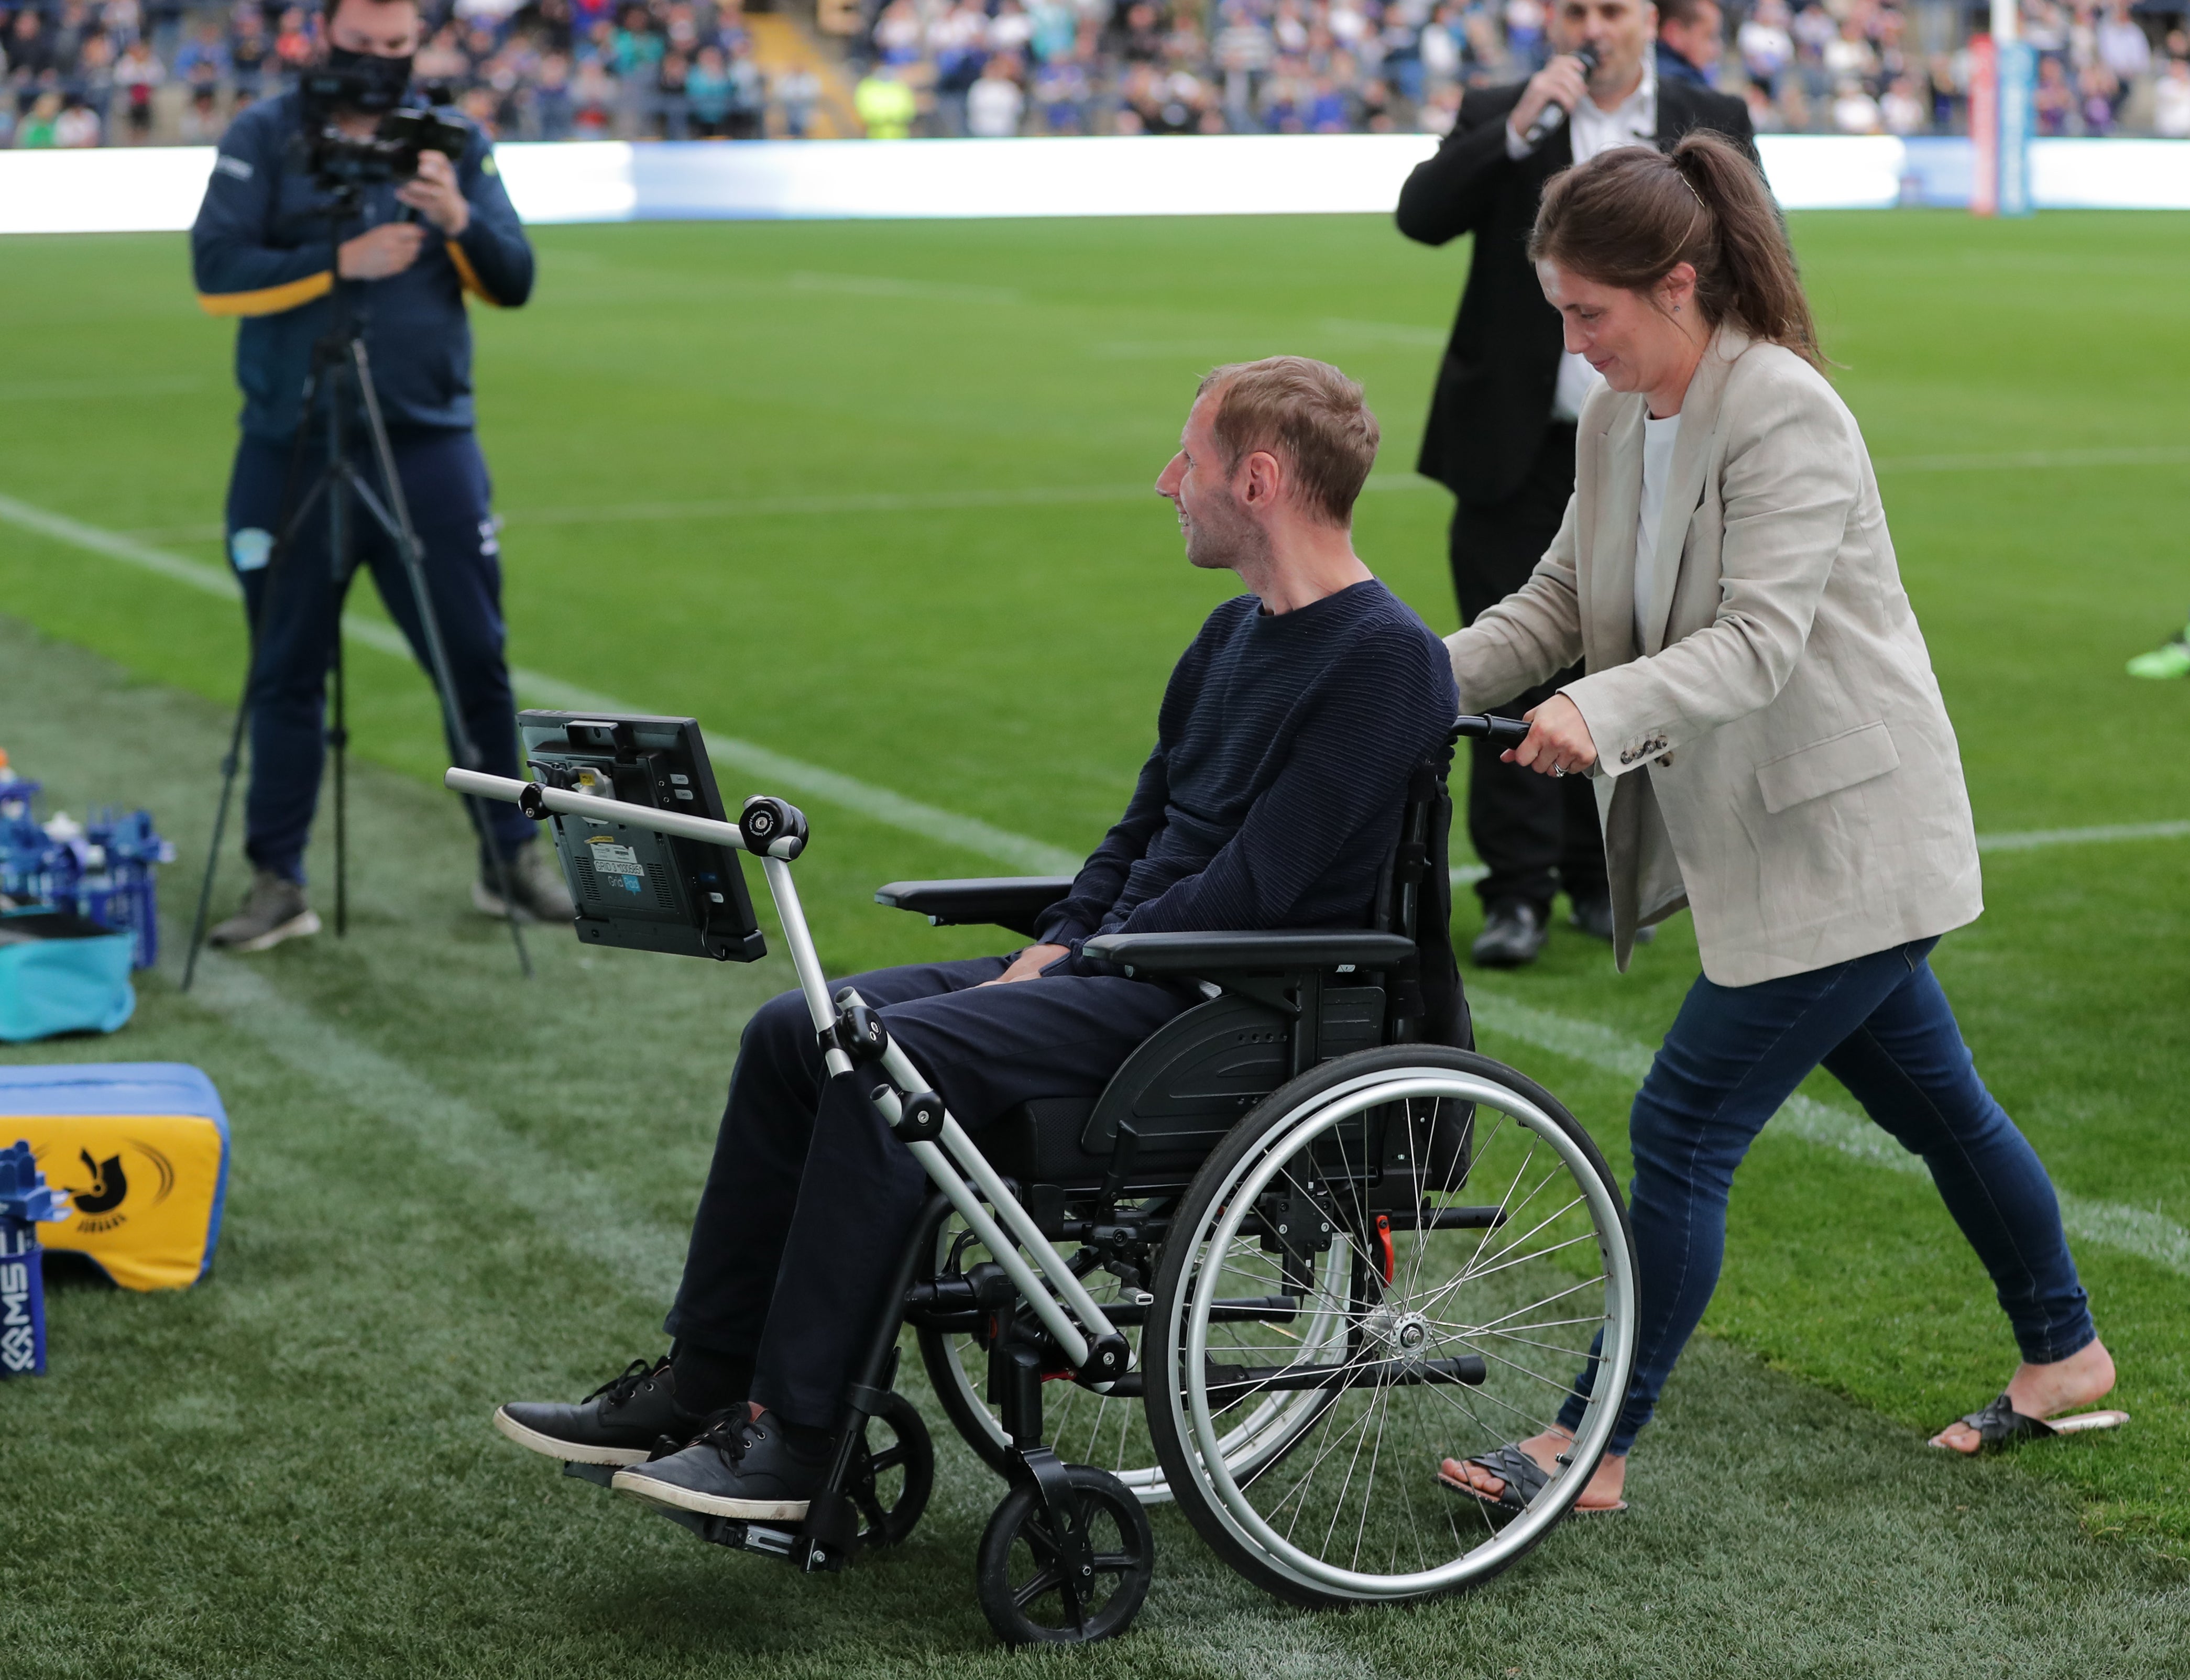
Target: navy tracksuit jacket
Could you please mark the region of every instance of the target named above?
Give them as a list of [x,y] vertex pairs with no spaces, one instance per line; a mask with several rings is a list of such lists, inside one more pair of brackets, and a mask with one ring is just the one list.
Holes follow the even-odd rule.
[[[251,107],[224,136],[190,241],[200,304],[211,315],[239,318],[235,372],[244,397],[240,442],[227,499],[228,549],[254,627],[251,781],[246,803],[246,851],[254,863],[298,882],[322,769],[325,678],[335,653],[345,580],[333,575],[324,502],[300,523],[277,566],[269,562],[295,498],[325,461],[326,390],[306,416],[302,400],[315,344],[335,321],[331,230],[300,149],[305,122],[294,92]],[[458,239],[428,238],[411,267],[383,281],[344,283],[352,319],[367,348],[405,497],[422,542],[428,593],[449,652],[457,706],[489,773],[517,775],[519,757],[503,645],[499,561],[487,471],[475,441],[467,292],[497,307],[522,305],[533,287],[533,256],[483,134],[475,133],[456,169],[472,215]],[[354,562],[369,568],[389,610],[425,663],[418,612],[394,546],[360,508],[353,511]],[[365,188],[357,213],[331,230],[341,241],[404,215],[392,183]],[[488,804],[486,843],[507,855],[532,837],[532,825],[510,805]],[[352,411],[345,429],[374,484],[360,412]]]

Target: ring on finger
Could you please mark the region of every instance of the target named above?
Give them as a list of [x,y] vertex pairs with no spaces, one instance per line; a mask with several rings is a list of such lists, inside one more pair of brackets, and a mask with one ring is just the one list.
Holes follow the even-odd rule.
[[1563,764],[1554,763],[1551,773],[1556,777],[1564,777],[1568,773],[1568,769]]

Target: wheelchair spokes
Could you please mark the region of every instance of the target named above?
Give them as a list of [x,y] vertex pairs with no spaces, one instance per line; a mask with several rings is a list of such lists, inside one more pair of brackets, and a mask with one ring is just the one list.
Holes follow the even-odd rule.
[[[1632,1342],[1633,1262],[1617,1193],[1586,1135],[1549,1098],[1497,1065],[1463,1053],[1415,1049],[1415,1064],[1353,1074],[1347,1062],[1409,1060],[1398,1047],[1326,1064],[1279,1093],[1211,1161],[1183,1204],[1157,1291],[1149,1410],[1172,1485],[1206,1537],[1265,1584],[1309,1603],[1416,1597],[1484,1579],[1521,1555],[1572,1504],[1608,1438],[1613,1407],[1574,1384],[1598,1336],[1616,1368],[1602,1388],[1616,1403]],[[1552,1428],[1564,1407],[1580,1417],[1564,1467],[1540,1488],[1514,1490],[1502,1510],[1438,1484],[1439,1461],[1483,1454]],[[1394,1195],[1378,1122],[1425,1140],[1462,1104],[1474,1105],[1469,1147]],[[1291,1292],[1315,1333],[1285,1337],[1283,1325],[1223,1323],[1225,1302]],[[1243,1418],[1274,1405],[1288,1409],[1285,1447],[1252,1461],[1212,1449],[1237,1433]],[[1426,1166],[1430,1152],[1412,1147],[1401,1157]]]

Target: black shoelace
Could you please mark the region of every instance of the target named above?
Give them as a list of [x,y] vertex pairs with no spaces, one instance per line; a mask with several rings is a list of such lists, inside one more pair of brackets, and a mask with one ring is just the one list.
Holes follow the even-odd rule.
[[618,1407],[628,1403],[655,1373],[656,1364],[643,1359],[633,1360],[625,1371],[585,1397],[585,1402],[605,1398],[606,1409]]
[[721,1417],[692,1441],[692,1446],[706,1445],[714,1449],[726,1467],[736,1470],[752,1441],[759,1439],[762,1433],[742,1405]]

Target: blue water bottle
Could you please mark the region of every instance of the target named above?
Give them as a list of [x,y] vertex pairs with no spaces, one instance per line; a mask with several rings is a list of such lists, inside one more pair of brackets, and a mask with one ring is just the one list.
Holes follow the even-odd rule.
[[42,1246],[36,1235],[36,1224],[67,1217],[66,1194],[46,1185],[27,1140],[0,1150],[0,1377],[43,1374],[47,1368],[46,1332],[43,1297]]

